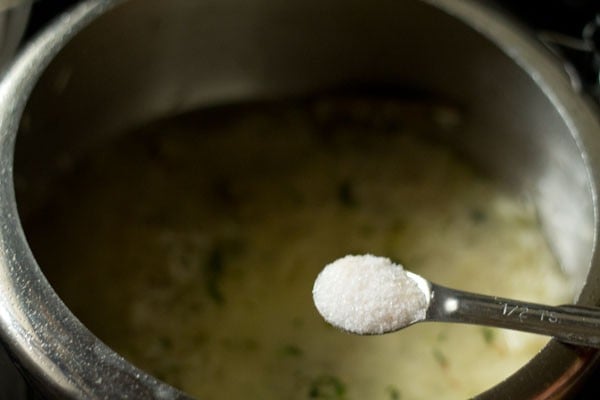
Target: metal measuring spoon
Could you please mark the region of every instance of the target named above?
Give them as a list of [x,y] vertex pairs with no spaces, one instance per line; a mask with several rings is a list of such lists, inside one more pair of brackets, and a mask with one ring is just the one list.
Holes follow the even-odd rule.
[[460,323],[491,326],[551,336],[563,342],[582,346],[600,348],[600,309],[570,305],[550,306],[467,292],[449,288],[433,283],[418,275],[408,271],[386,258],[365,255],[361,256],[347,256],[330,264],[319,274],[313,289],[313,296],[318,310],[329,323],[345,331],[365,335],[391,333],[416,323],[430,321]]

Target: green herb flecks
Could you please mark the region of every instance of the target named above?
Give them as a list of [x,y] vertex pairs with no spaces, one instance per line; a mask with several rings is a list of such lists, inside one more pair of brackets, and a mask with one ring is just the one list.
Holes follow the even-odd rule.
[[389,400],[399,400],[401,399],[401,395],[400,391],[396,386],[392,385],[388,385],[386,388],[386,392]]
[[349,180],[344,180],[339,184],[338,189],[338,199],[339,203],[345,207],[351,208],[357,206],[358,202],[352,184]]
[[486,344],[490,344],[490,345],[494,342],[496,333],[492,328],[486,327],[482,327],[481,330],[482,335],[484,340]]
[[226,265],[243,252],[244,248],[244,242],[239,238],[227,238],[218,240],[209,251],[204,264],[204,273],[205,285],[208,296],[217,304],[222,304],[226,301],[221,286],[221,281],[225,271]]
[[222,252],[219,247],[215,246],[210,252],[206,260],[205,269],[206,289],[208,294],[216,303],[220,304],[224,303],[224,297],[219,286],[219,282],[224,270],[224,261]]
[[222,177],[214,179],[211,186],[215,201],[219,204],[226,206],[230,206],[236,202],[237,198],[232,188],[231,182],[228,178]]
[[303,352],[301,348],[296,345],[292,344],[289,344],[282,347],[281,347],[279,352],[282,356],[289,357],[299,357],[303,355]]
[[173,342],[171,338],[167,336],[159,336],[157,339],[159,346],[163,349],[171,349],[173,346]]
[[475,223],[482,223],[486,221],[487,217],[486,213],[482,210],[477,208],[474,208],[469,211],[469,218]]
[[433,351],[433,356],[435,360],[440,366],[440,367],[444,369],[448,368],[449,364],[448,358],[446,356],[439,348],[434,348]]
[[235,352],[253,352],[259,350],[261,346],[259,342],[256,339],[248,337],[229,337],[221,340],[221,343],[225,349]]
[[436,337],[436,341],[439,342],[443,342],[447,340],[448,338],[448,333],[446,329],[439,331],[439,332]]
[[318,399],[341,400],[345,399],[346,387],[344,383],[337,377],[329,375],[321,375],[313,380],[308,391],[308,399]]

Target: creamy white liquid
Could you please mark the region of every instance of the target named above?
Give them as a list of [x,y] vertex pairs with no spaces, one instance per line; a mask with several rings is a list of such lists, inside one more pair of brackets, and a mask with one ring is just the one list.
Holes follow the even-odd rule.
[[391,110],[385,107],[344,106],[334,103],[253,107],[200,113],[156,124],[99,150],[66,178],[46,210],[27,223],[26,231],[37,259],[62,298],[92,331],[135,364],[202,399],[289,399],[326,398],[357,400],[464,399],[486,389],[518,369],[546,343],[547,338],[512,331],[448,324],[419,324],[391,335],[365,337],[347,334],[325,323],[313,306],[311,292],[315,278],[324,264],[347,254],[385,254],[429,280],[447,286],[499,296],[552,304],[568,302],[572,290],[557,266],[539,230],[533,206],[481,178],[446,148],[414,138],[437,127],[429,121],[430,105],[419,103],[392,108],[393,119],[382,122],[377,110]]

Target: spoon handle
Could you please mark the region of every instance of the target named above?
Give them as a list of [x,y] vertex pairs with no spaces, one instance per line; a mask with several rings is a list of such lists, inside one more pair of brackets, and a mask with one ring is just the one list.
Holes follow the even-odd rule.
[[445,322],[463,323],[485,325],[511,329],[551,336],[563,342],[587,347],[600,348],[600,308],[583,307],[574,305],[550,306],[513,300],[461,291],[444,287],[436,284],[431,284],[431,298],[425,320]]

